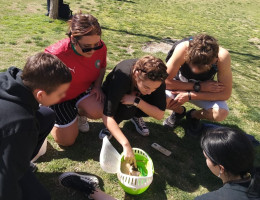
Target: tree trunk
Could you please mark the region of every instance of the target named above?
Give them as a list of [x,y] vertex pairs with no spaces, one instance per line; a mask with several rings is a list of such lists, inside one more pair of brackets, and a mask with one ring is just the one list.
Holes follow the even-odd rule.
[[49,17],[53,19],[57,19],[58,17],[58,12],[59,0],[50,0],[50,10]]

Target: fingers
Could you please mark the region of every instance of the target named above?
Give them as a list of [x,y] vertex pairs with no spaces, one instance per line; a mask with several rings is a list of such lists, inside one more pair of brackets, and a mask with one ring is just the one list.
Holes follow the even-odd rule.
[[137,168],[137,166],[136,161],[135,156],[133,161],[134,163],[134,167]]

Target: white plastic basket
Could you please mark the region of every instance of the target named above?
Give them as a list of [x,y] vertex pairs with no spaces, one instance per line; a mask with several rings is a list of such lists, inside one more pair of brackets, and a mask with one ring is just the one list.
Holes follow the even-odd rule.
[[[154,168],[153,167],[153,163],[151,159],[146,152],[138,148],[133,148],[133,151],[135,155],[138,154],[143,156],[147,158],[149,163],[150,169],[148,169],[148,173],[147,176],[143,177],[140,177],[128,175],[121,172],[121,170],[117,173],[117,176],[120,182],[126,186],[126,187],[137,190],[148,186],[152,183],[153,179]],[[120,161],[122,159],[123,155],[122,153]],[[121,169],[121,162],[120,163],[120,168],[118,169]]]
[[121,172],[121,163],[123,157],[123,153],[120,155],[108,140],[107,136],[103,139],[102,150],[101,148],[100,159],[100,165],[102,169],[108,173],[112,173],[114,174],[116,173],[121,185],[126,192],[130,194],[139,194],[146,190],[153,180],[154,168],[153,163],[151,159],[146,152],[138,148],[133,148],[133,151],[135,155],[140,155],[146,158],[148,163],[150,163],[146,165],[149,167],[147,176],[144,177],[140,176],[140,177],[128,175]]

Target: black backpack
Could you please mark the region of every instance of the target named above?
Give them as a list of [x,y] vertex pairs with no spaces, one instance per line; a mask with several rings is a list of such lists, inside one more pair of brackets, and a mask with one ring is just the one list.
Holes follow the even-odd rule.
[[58,9],[59,14],[59,18],[65,19],[67,20],[71,18],[72,16],[72,11],[71,11],[69,6],[68,4],[64,4],[63,1],[64,0],[59,0],[59,11]]

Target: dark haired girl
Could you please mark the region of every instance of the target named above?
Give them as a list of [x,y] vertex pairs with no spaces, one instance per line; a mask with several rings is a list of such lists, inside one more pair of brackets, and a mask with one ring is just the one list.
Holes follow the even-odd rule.
[[206,161],[207,165],[213,174],[220,178],[223,182],[224,186],[217,190],[200,196],[195,198],[197,200],[260,200],[260,168],[253,168],[254,158],[254,151],[253,147],[251,143],[243,132],[239,130],[224,127],[212,130],[206,133],[205,137],[202,137],[201,144]]

